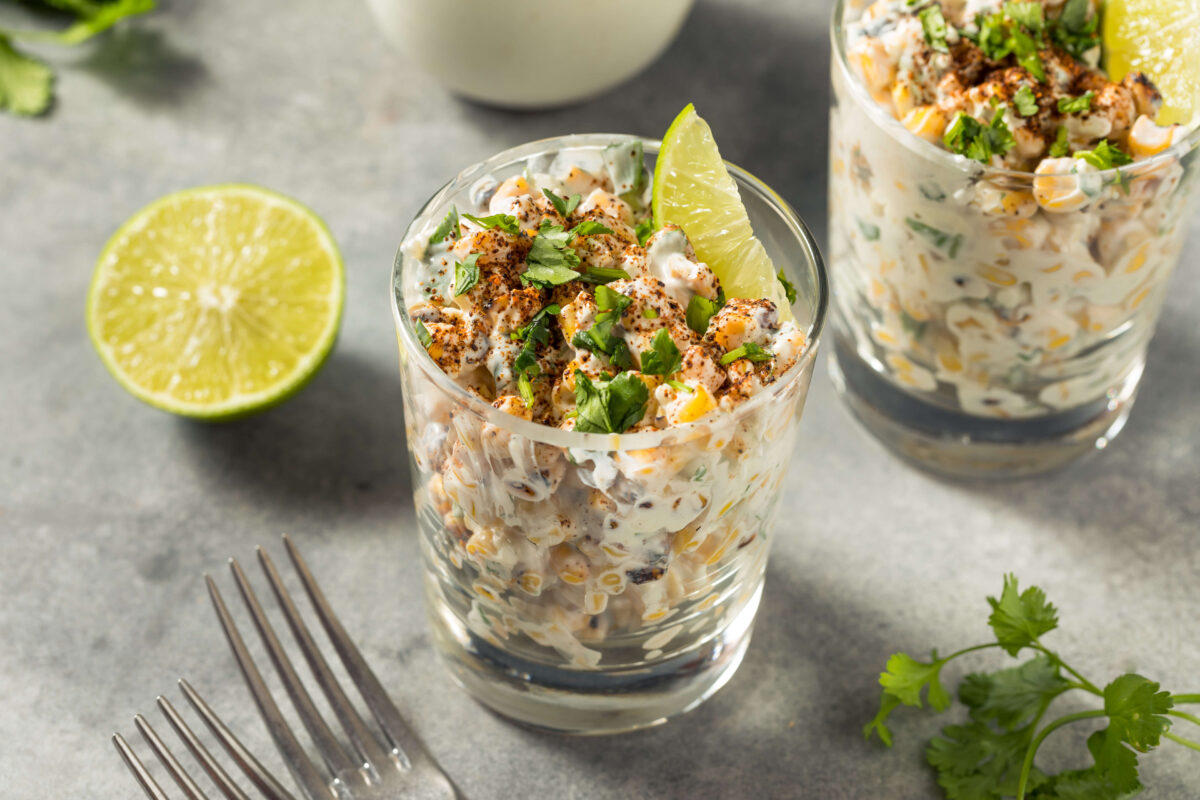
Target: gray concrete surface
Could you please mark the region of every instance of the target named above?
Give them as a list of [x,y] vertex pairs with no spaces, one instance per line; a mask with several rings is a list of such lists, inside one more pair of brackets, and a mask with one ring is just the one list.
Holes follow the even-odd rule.
[[[1046,480],[968,488],[943,483],[902,466],[855,426],[822,372],[817,375],[791,476],[757,633],[741,672],[709,704],[667,727],[619,738],[571,739],[526,732],[488,714],[453,685],[434,657],[423,618],[386,278],[401,231],[426,197],[460,167],[521,141],[573,131],[613,130],[657,134],[689,99],[712,122],[726,155],[773,183],[820,232],[824,227],[827,87],[826,2],[701,0],[678,41],[644,76],[588,104],[547,114],[506,113],[457,102],[391,52],[358,2],[173,0],[151,19],[78,54],[58,55],[60,107],[44,121],[0,119],[0,744],[0,796],[16,798],[132,798],[139,795],[107,740],[114,729],[133,735],[131,718],[186,675],[272,767],[279,764],[213,619],[200,576],[232,555],[251,560],[254,546],[290,532],[309,556],[345,621],[428,745],[471,798],[937,798],[939,794],[919,754],[937,719],[903,714],[894,751],[864,743],[858,731],[876,703],[875,676],[893,649],[952,648],[986,639],[984,594],[997,592],[1005,570],[1045,586],[1059,606],[1065,629],[1052,638],[1098,681],[1133,668],[1179,691],[1200,691],[1200,632],[1197,620],[1200,451],[1200,289],[1194,255],[1180,269],[1151,353],[1142,396],[1125,433],[1102,455]],[[291,402],[261,417],[219,427],[192,424],[142,406],[111,381],[86,339],[82,307],[93,260],[106,238],[131,212],[163,193],[195,184],[253,181],[293,195],[321,212],[343,246],[349,273],[346,317],[337,351],[315,382]],[[1200,756],[1170,745],[1143,760],[1148,799],[1193,800],[1200,794]],[[1080,751],[1082,732],[1055,735],[1046,754],[1064,764]]]

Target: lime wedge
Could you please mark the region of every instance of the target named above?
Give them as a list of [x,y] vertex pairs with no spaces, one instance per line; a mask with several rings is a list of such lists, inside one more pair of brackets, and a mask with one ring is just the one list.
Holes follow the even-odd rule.
[[1187,125],[1195,121],[1200,105],[1200,4],[1178,0],[1108,0],[1104,8],[1102,35],[1107,70],[1111,79],[1119,80],[1132,70],[1144,71],[1154,82],[1164,96],[1164,105],[1156,121],[1163,125],[1177,123]]
[[665,134],[656,164],[653,188],[653,213],[658,224],[672,223],[682,228],[695,248],[698,257],[710,267],[720,280],[727,296],[771,300],[778,307],[782,320],[794,319],[776,270],[760,241],[755,237],[735,182],[727,170],[708,125],[689,103],[677,116]]
[[334,345],[343,307],[344,274],[341,256],[328,230],[314,213],[291,199],[255,186],[227,185],[191,189],[160,198],[131,217],[108,242],[98,260],[87,299],[87,332],[106,366],[126,390],[152,406],[181,415],[211,420],[230,419],[269,407],[291,396],[317,372]]

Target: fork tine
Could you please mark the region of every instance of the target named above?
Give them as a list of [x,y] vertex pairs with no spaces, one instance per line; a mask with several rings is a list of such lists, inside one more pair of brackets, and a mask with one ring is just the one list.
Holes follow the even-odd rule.
[[296,779],[311,800],[328,800],[333,796],[328,783],[322,778],[298,741],[272,698],[239,633],[211,576],[206,574],[205,580],[220,622],[243,675],[271,735]]
[[158,785],[123,737],[118,733],[113,733],[112,740],[118,752],[133,775],[150,800],[170,800]]
[[285,534],[282,538],[292,562],[300,576],[305,589],[325,629],[348,673],[384,732],[409,767],[426,766],[438,769],[420,741],[406,723],[336,616],[308,567],[290,538]]
[[160,695],[157,699],[158,706],[185,745],[224,795],[231,800],[251,800],[248,796],[236,785],[222,767],[215,760],[182,718],[165,698]]
[[294,707],[325,761],[326,765],[335,777],[349,781],[362,765],[353,763],[324,720],[298,676],[238,562],[231,558],[230,564],[236,583],[274,666]]
[[272,561],[263,549],[259,546],[256,550],[258,558],[297,642],[304,656],[330,704],[362,760],[380,770],[391,761],[389,756],[375,739],[343,691],[317,647],[308,629],[283,583]]
[[296,800],[293,796],[275,779],[241,743],[190,684],[181,678],[178,683],[182,692],[195,711],[203,720],[213,735],[221,744],[246,776],[268,800]]
[[135,726],[180,787],[190,800],[207,800],[207,797],[166,746],[142,715],[138,714],[134,718]]

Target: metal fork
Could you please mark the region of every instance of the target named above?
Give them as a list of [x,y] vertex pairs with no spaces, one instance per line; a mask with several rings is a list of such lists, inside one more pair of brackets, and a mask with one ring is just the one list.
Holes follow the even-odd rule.
[[260,546],[256,554],[302,653],[352,745],[354,757],[347,753],[315,706],[278,639],[237,560],[230,558],[230,567],[239,590],[293,706],[321,755],[326,775],[310,759],[276,705],[237,628],[211,575],[204,575],[210,597],[242,673],[281,755],[309,800],[344,798],[351,800],[452,800],[458,797],[456,790],[406,723],[334,613],[292,541],[285,535],[282,540],[320,621],[349,675],[386,738],[384,743],[371,732],[346,695],[321,654],[269,556]]
[[[267,800],[295,800],[277,781],[244,747],[189,684],[181,678],[179,685],[186,698],[228,753]],[[233,781],[164,696],[158,696],[157,703],[173,728],[224,796],[232,800],[250,800]],[[206,796],[143,716],[139,714],[134,717],[136,727],[183,792],[193,800],[201,800]],[[137,781],[151,800],[167,800],[167,796],[120,733],[113,733],[112,741]]]

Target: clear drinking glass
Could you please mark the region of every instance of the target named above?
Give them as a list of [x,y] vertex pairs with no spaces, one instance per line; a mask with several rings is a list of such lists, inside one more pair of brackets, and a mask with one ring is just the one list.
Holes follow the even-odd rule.
[[1131,410],[1168,281],[1181,253],[1200,184],[1197,131],[1157,156],[1114,170],[1077,175],[1038,175],[991,168],[943,150],[911,133],[874,101],[848,64],[844,28],[848,5],[843,0],[834,8],[829,207],[830,258],[836,316],[831,371],[837,386],[861,422],[885,443],[919,465],[953,476],[1016,476],[1045,471],[1105,445],[1121,430]]
[[[614,732],[652,725],[699,704],[732,677],[745,651],[760,598],[779,494],[791,457],[827,305],[825,269],[811,235],[787,204],[762,182],[730,164],[757,236],[798,289],[793,311],[806,335],[807,347],[794,367],[730,413],[661,431],[614,435],[559,430],[510,416],[464,390],[434,364],[417,339],[401,291],[411,259],[401,250],[393,274],[393,304],[400,348],[406,424],[426,581],[427,608],[437,643],[456,680],[487,706],[511,718],[546,729],[583,733]],[[472,184],[489,175],[501,180],[561,154],[599,154],[605,146],[628,136],[580,135],[529,143],[467,169],[434,195],[408,229],[406,241],[443,217],[451,203],[466,209]],[[643,143],[652,168],[658,142]]]

